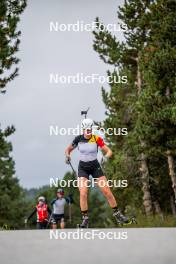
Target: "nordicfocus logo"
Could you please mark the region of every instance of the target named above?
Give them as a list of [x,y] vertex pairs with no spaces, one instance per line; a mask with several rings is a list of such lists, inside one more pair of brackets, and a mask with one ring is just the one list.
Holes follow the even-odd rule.
[[64,24],[66,23],[60,23],[57,21],[50,21],[49,26],[50,33],[51,32],[91,32],[95,30],[101,31],[120,32],[125,32],[127,29],[127,25],[123,23],[114,24],[110,23],[105,25],[105,24],[94,21],[93,21],[89,23],[85,23],[85,22],[81,20],[81,21],[78,20],[74,23],[70,23]]
[[[83,131],[80,124],[75,127],[69,128],[60,127],[57,125],[50,125],[49,128],[49,135],[52,136],[67,136],[65,135],[73,136],[77,136],[83,133]],[[117,136],[124,136],[128,135],[128,131],[127,128],[107,128],[107,129],[94,125],[91,132],[96,135],[96,134],[103,137],[107,135],[110,136],[114,135]]]
[[[73,179],[67,180],[56,178],[50,178],[50,187],[59,187],[63,188],[68,187],[76,187],[74,188],[83,187],[92,188],[97,186],[97,178],[92,178],[84,182],[83,181],[79,181],[79,177],[78,179],[71,180]],[[109,179],[105,180],[101,179],[103,180],[99,180],[98,183],[100,187],[104,187],[107,186],[111,188],[124,188],[128,187],[128,182],[126,179],[120,180],[113,180]]]
[[111,84],[117,84],[121,83],[122,84],[126,84],[127,82],[127,76],[113,75],[115,76],[107,76],[101,75],[97,73],[93,73],[88,75],[86,75],[82,73],[77,73],[73,75],[67,75],[56,73],[50,73],[49,76],[49,83],[52,84],[76,84],[96,84],[94,83],[102,84],[106,84],[104,83]]
[[80,229],[75,230],[77,231],[66,231],[54,230],[50,230],[49,235],[50,235],[50,239],[69,240],[93,240],[97,239],[102,240],[106,239],[107,240],[126,240],[128,237],[127,231],[105,231],[96,229],[92,229],[89,231],[84,230]]

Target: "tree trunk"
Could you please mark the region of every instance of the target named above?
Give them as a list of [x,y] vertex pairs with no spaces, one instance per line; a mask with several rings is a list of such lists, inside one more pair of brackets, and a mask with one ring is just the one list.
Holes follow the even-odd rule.
[[150,190],[149,177],[149,172],[147,164],[146,157],[144,153],[142,153],[141,156],[141,165],[140,170],[142,175],[141,178],[142,183],[143,199],[143,203],[146,215],[149,216],[153,214],[152,202]]
[[162,222],[164,219],[164,217],[159,203],[158,200],[156,200],[153,202],[156,214],[160,215]]
[[170,197],[170,201],[172,213],[175,217],[176,215],[176,209],[175,200],[172,194]]
[[171,178],[172,185],[174,196],[175,202],[176,200],[176,177],[174,169],[174,160],[172,154],[170,150],[167,150],[166,154],[167,152],[167,156],[168,164],[170,179]]
[[[143,196],[143,204],[145,211],[146,215],[149,216],[153,214],[152,201],[150,190],[149,179],[149,172],[146,155],[143,153],[141,153],[141,165],[140,170],[142,175],[141,177]],[[137,88],[137,92],[138,96],[140,96],[142,87],[142,79],[139,64],[139,55],[136,59],[137,65],[136,84]],[[145,142],[141,140],[141,146],[145,146]]]
[[140,60],[138,58],[136,59],[137,63],[137,82],[136,80],[137,90],[138,95],[139,97],[141,93],[142,81],[141,74],[138,61]]

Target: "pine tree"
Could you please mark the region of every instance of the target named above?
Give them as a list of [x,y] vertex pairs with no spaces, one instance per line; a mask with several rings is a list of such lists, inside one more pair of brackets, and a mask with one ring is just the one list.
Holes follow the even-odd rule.
[[[7,141],[7,137],[14,133],[15,130],[13,126],[8,127],[3,131],[0,127],[0,224],[7,224],[18,229],[22,223],[23,199],[22,188],[20,187],[18,179],[14,177],[15,171],[15,164],[10,154],[12,150],[12,144]],[[20,19],[19,16],[23,11],[26,6],[26,0],[22,0],[18,1],[1,0],[0,3],[0,94],[5,93],[7,86],[8,82],[14,79],[18,74],[18,68],[14,66],[17,65],[20,60],[14,55],[18,50],[20,41],[19,38],[21,32],[17,30],[17,25]]]
[[[95,38],[94,49],[100,53],[100,57],[106,62],[112,64],[116,67],[118,67],[118,72],[121,74],[126,74],[128,77],[128,84],[124,86],[123,90],[128,90],[130,91],[125,93],[126,101],[125,103],[122,97],[118,97],[118,91],[113,101],[121,101],[121,105],[127,110],[122,111],[123,119],[125,118],[129,119],[131,115],[131,123],[134,123],[133,117],[133,113],[132,104],[129,104],[128,97],[139,96],[141,92],[142,88],[142,80],[139,63],[140,57],[140,51],[143,49],[146,38],[147,29],[146,28],[145,23],[142,23],[143,17],[149,1],[143,1],[146,3],[141,3],[141,1],[125,1],[124,6],[120,8],[119,17],[127,26],[127,30],[125,34],[126,39],[126,43],[120,43],[115,36],[113,36],[108,32],[94,32]],[[140,169],[143,194],[143,202],[146,213],[149,216],[152,212],[152,204],[149,183],[149,173],[146,154],[145,155],[142,151],[141,154],[138,153],[138,159],[141,163]],[[121,87],[117,84],[114,86],[117,92]],[[140,145],[146,144],[139,138]],[[112,88],[109,97],[111,101],[112,95]],[[127,161],[130,159],[126,156]],[[115,125],[112,122],[111,125]],[[125,148],[124,146],[123,151],[124,152]],[[104,95],[104,99],[106,100]]]
[[23,222],[24,210],[25,206],[23,192],[22,188],[19,186],[19,182],[15,176],[15,167],[14,169],[15,164],[11,156],[12,148],[12,144],[6,139],[14,133],[14,126],[5,129],[4,131],[0,128],[0,226],[6,225],[10,228],[20,228]]
[[173,193],[170,191],[168,192],[171,196],[174,195],[176,200],[176,177],[174,167],[175,167],[174,160],[176,146],[175,135],[176,130],[175,121],[176,112],[175,105],[175,90],[176,78],[175,74],[176,62],[176,52],[175,43],[176,31],[175,26],[176,20],[175,16],[176,12],[176,5],[175,1],[165,1],[159,0],[152,4],[149,9],[149,18],[150,34],[148,35],[147,46],[142,55],[143,65],[143,72],[146,88],[141,96],[139,104],[141,111],[140,110],[141,115],[139,121],[141,126],[146,126],[149,128],[143,132],[148,141],[148,148],[150,148],[150,153],[155,155],[161,155],[167,158],[168,166],[168,171],[171,178]]
[[7,83],[15,78],[18,74],[19,68],[14,66],[17,65],[19,61],[19,60],[15,55],[19,48],[20,41],[19,36],[20,38],[21,33],[18,29],[17,31],[17,25],[20,19],[19,16],[23,11],[26,6],[26,0],[22,0],[18,1],[14,0],[13,1],[5,0],[1,0],[0,3],[0,58],[0,92],[3,93],[6,91],[6,87]]
[[[149,1],[133,0],[131,1],[125,1],[124,5],[119,8],[118,16],[127,26],[127,30],[125,33],[125,42],[120,42],[117,37],[112,35],[110,32],[97,30],[93,32],[95,37],[94,44],[94,48],[100,55],[100,57],[104,62],[114,66],[114,72],[107,72],[112,78],[114,74],[127,75],[128,79],[128,84],[121,84],[111,83],[109,93],[102,89],[103,99],[107,109],[106,113],[107,117],[104,123],[105,128],[112,127],[128,127],[128,137],[123,137],[111,136],[106,138],[113,150],[114,154],[112,161],[105,165],[106,170],[112,178],[126,177],[129,181],[129,188],[123,191],[121,198],[126,198],[126,203],[133,204],[132,200],[141,207],[140,201],[143,193],[143,204],[146,215],[151,215],[154,208],[156,212],[162,214],[162,210],[168,212],[169,201],[172,196],[170,181],[166,176],[168,173],[165,157],[167,157],[169,165],[169,173],[171,177],[173,189],[175,194],[175,173],[174,169],[175,137],[175,52],[174,44],[175,34],[175,1]],[[131,202],[127,194],[132,197]]]

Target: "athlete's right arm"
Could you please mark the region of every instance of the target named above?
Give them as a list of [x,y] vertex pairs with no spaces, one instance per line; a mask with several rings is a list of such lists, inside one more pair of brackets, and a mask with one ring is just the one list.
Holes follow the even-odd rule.
[[70,145],[66,148],[65,153],[66,156],[69,157],[74,148],[72,144],[68,144]]
[[51,201],[50,205],[51,204],[52,207],[55,202],[56,202],[57,198],[55,198]]
[[73,150],[74,148],[71,144],[66,148],[65,153],[65,157],[66,155],[65,162],[66,164],[70,164],[71,160],[70,154]]
[[37,210],[36,206],[32,211],[30,215],[26,218],[28,222],[30,220],[37,211]]
[[79,136],[75,137],[75,138],[71,144],[68,144],[70,145],[66,148],[65,153],[66,157],[70,158],[70,155],[73,150],[78,146],[79,138]]

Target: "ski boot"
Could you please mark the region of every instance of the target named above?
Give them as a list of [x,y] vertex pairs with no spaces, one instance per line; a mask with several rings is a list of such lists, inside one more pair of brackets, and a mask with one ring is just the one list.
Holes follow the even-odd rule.
[[88,221],[89,219],[87,215],[86,216],[82,216],[82,223],[77,225],[78,228],[88,228]]
[[129,218],[125,216],[118,210],[119,211],[114,212],[113,215],[115,218],[117,222],[117,224],[122,226],[125,225],[129,225],[133,223],[136,223],[136,221],[134,217],[130,218]]

